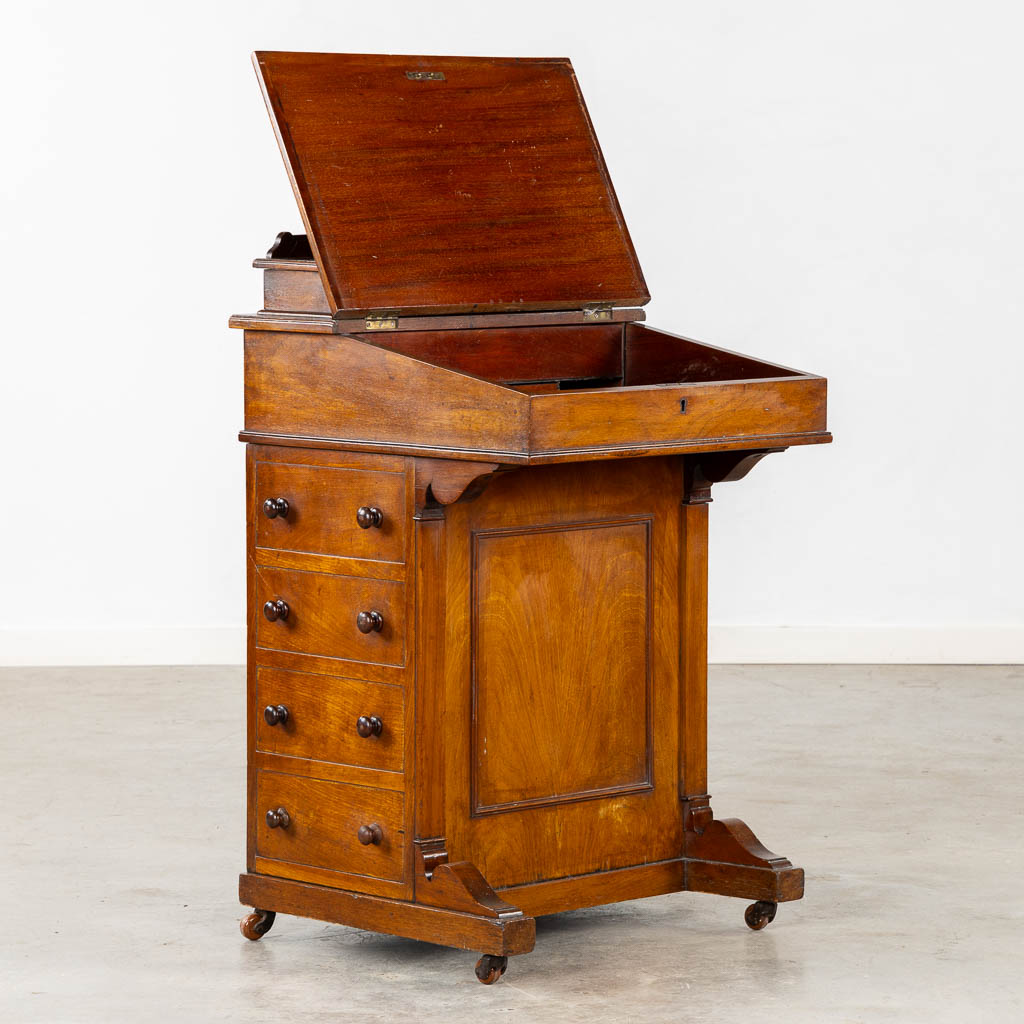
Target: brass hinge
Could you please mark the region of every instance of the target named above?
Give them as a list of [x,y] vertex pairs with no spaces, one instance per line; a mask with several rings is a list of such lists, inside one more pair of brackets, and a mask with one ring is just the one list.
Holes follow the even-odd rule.
[[597,303],[583,308],[583,316],[585,320],[610,321],[612,316],[613,303]]
[[368,331],[391,330],[397,329],[398,323],[398,319],[397,315],[386,314],[384,315],[368,315],[365,319],[365,329]]

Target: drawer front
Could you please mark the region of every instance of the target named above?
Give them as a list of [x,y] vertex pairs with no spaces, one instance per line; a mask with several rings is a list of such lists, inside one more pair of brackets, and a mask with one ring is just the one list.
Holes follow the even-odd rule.
[[[255,468],[255,514],[257,547],[393,562],[405,562],[405,474],[261,461],[257,460]],[[367,510],[362,517],[366,527],[361,527],[357,518],[360,509]],[[375,525],[377,517],[371,510],[380,511],[379,525]],[[265,511],[266,502],[278,503]]]
[[[265,858],[381,879],[400,881],[403,875],[404,847],[403,793],[300,777],[271,771],[259,771],[257,775],[256,820],[256,846],[258,855]],[[379,829],[380,842],[360,843],[359,830],[365,826],[368,830]],[[277,813],[277,827],[268,825],[267,811],[278,813],[282,808],[287,819]]]
[[[405,583],[256,566],[255,597],[256,642],[258,647],[376,664],[404,666]],[[364,633],[358,627],[359,613],[374,614],[378,614],[381,628]]]
[[[256,746],[258,751],[300,758],[360,766],[383,771],[399,772],[403,771],[404,729],[404,690],[399,686],[260,667],[257,671]],[[268,707],[275,709],[268,717],[263,712]]]

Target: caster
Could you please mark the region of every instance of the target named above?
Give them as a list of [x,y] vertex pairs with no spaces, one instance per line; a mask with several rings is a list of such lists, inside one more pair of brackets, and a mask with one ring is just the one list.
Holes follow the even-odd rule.
[[759,901],[747,907],[744,916],[747,926],[753,930],[761,930],[774,920],[778,906],[776,902]]
[[240,921],[240,930],[243,936],[252,941],[258,940],[270,930],[274,923],[276,916],[276,912],[254,909],[253,913],[249,914]]
[[495,983],[505,972],[507,968],[508,958],[504,956],[498,956],[484,953],[478,961],[475,968],[475,972],[478,979],[482,984],[489,985]]

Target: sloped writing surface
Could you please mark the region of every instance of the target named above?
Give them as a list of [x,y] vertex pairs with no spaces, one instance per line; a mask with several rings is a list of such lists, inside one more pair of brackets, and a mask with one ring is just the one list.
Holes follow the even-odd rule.
[[589,303],[643,304],[650,298],[569,61],[565,59],[499,59],[259,52],[253,56],[333,309],[435,313],[579,308]]

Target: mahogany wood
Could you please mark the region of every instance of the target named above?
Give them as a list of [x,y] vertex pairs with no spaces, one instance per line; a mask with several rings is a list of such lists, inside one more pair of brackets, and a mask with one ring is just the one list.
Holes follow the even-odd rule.
[[359,336],[369,344],[496,383],[551,381],[587,379],[621,379],[623,371],[623,324],[609,324],[491,328],[468,330],[440,330],[380,332]]
[[500,890],[499,895],[507,898],[529,915],[535,917],[587,907],[676,892],[685,890],[685,862],[679,858],[660,862],[566,877],[543,882],[515,886]]
[[[508,461],[508,456],[570,453],[637,446],[644,455],[654,446],[683,451],[689,442],[749,438],[749,447],[787,446],[802,434],[814,441],[830,440],[825,430],[825,380],[808,375],[719,382],[571,390],[531,395],[347,338],[247,331],[246,336],[246,431],[257,434],[339,439],[347,445],[382,441],[394,451],[413,454],[425,446],[436,452],[459,450],[489,461]],[[342,405],[333,398],[343,390],[348,400]]]
[[[510,59],[259,52],[254,61],[332,308],[430,313],[579,308],[588,302],[644,305],[649,296],[570,62],[566,59]],[[416,79],[416,71],[428,71],[440,78]]]
[[[502,313],[486,313],[440,316],[401,316],[394,320],[394,331],[468,330],[510,327],[593,324],[594,318],[584,310]],[[346,318],[341,312],[332,315],[303,311],[263,311],[257,314],[232,314],[228,326],[256,330],[275,331],[302,330],[310,333],[349,334],[369,343],[382,332],[366,327],[365,320],[353,315]],[[615,307],[602,310],[601,321],[619,323],[643,321],[645,317],[644,309],[632,307]]]
[[[246,331],[246,429],[257,432],[372,440],[396,443],[399,451],[407,451],[409,442],[485,451],[506,449],[525,450],[529,413],[528,400],[517,392],[344,337]],[[339,394],[347,396],[344,404],[336,401]]]
[[308,268],[295,266],[269,267],[264,270],[264,309],[270,311],[288,311],[330,315],[331,307],[324,292],[316,262],[309,261]]
[[[277,611],[275,621],[261,615],[256,628],[257,646],[261,649],[290,651],[358,662],[366,662],[402,666],[405,662],[404,617],[405,587],[400,583],[256,566],[256,599],[261,606],[287,604],[287,617]],[[363,632],[358,616],[374,610],[380,617],[381,627]]]
[[821,432],[825,426],[825,380],[806,377],[706,384],[663,384],[643,387],[530,395],[530,451],[551,452],[595,446],[623,445],[640,443],[671,444],[682,438],[696,439]]
[[[257,517],[257,547],[371,559],[377,561],[405,561],[404,473],[381,473],[362,470],[291,464],[284,460],[259,461],[256,467],[256,501],[262,506],[267,500],[284,499],[289,507],[286,515]],[[371,531],[361,528],[358,516],[360,507],[376,507],[382,512],[380,527]]]
[[274,908],[276,912],[355,926],[367,930],[395,934],[422,941],[498,955],[513,955],[531,952],[535,942],[535,920],[520,913],[494,917],[450,910],[423,904],[376,897],[318,885],[305,884],[246,872],[239,877],[239,900],[245,905]]
[[[595,300],[643,302],[646,293],[568,62],[263,54],[257,60],[311,236],[282,234],[263,260],[266,311],[230,321],[245,329],[245,431],[247,447],[248,765],[247,858],[238,893],[255,911],[241,922],[243,935],[259,939],[281,911],[476,950],[480,981],[496,982],[511,956],[533,949],[535,915],[684,890],[746,898],[746,925],[758,931],[773,919],[779,903],[803,896],[803,871],[764,847],[739,819],[716,819],[707,791],[707,600],[709,503],[718,484],[742,479],[767,453],[827,441],[825,379],[640,325],[640,310],[590,308]],[[387,325],[361,317],[372,310],[388,312]]]
[[[404,691],[402,687],[349,678],[341,678],[260,666],[257,670],[257,705],[266,707],[278,704],[287,707],[287,719],[270,725],[265,715],[256,719],[256,749],[265,753],[309,760],[357,765],[384,771],[401,772],[404,765]],[[357,724],[369,715],[381,724],[379,732],[371,731],[369,740],[362,735]]]
[[[744,451],[754,448],[769,448],[782,451],[785,447],[830,443],[833,437],[826,431],[808,433],[757,435],[740,438],[694,441],[679,440],[662,444],[633,444],[562,449],[558,451],[528,455],[509,452],[490,452],[485,454],[497,463],[506,466],[549,465],[573,462],[645,457],[649,455],[702,453],[716,451]],[[240,441],[263,445],[271,443],[290,449],[378,453],[404,451],[425,457],[429,460],[439,459],[478,463],[483,453],[462,449],[413,445],[403,445],[280,434],[271,434],[242,430],[238,434]]]
[[[371,789],[268,771],[260,771],[257,783],[257,804],[264,809],[264,826],[257,831],[257,853],[263,858],[279,862],[275,873],[285,877],[303,877],[302,864],[350,874],[349,887],[359,889],[358,875],[402,881],[404,873],[405,832],[402,795],[393,791]],[[359,837],[359,829],[371,822],[378,824],[380,837],[367,847]],[[276,815],[276,825],[266,816],[266,810]],[[278,807],[288,810],[283,822]]]
[[[652,789],[650,625],[652,573],[651,518],[625,518],[592,522],[474,532],[472,555],[472,636],[476,655],[472,663],[471,806],[473,815]],[[580,594],[602,594],[600,602],[581,602]]]
[[623,376],[626,386],[639,386],[667,383],[706,383],[716,381],[737,381],[777,377],[789,378],[807,376],[799,371],[692,340],[663,330],[653,329],[637,323],[624,324]]
[[[678,606],[677,596],[679,460],[672,457],[614,464],[595,462],[497,474],[474,502],[447,505],[446,624],[445,834],[451,857],[474,863],[492,886],[502,887],[668,859],[681,850],[682,834],[677,787],[650,784],[675,775],[677,758]],[[509,642],[480,624],[494,603],[504,604],[510,630],[522,639],[512,665],[496,674],[501,657],[512,657]],[[489,813],[480,798],[500,783],[486,763],[496,749],[499,767],[515,781],[500,791],[500,813]],[[514,597],[515,586],[489,593],[488,576],[522,572],[523,596]],[[565,634],[548,601],[548,589],[576,606],[565,611],[574,631]],[[522,570],[503,554],[502,544],[524,545]],[[600,563],[610,557],[610,538],[615,538],[618,573],[601,574]],[[580,753],[594,763],[561,766],[560,759]],[[613,754],[607,761],[587,734],[594,732]],[[628,665],[612,653],[618,643],[632,653]],[[467,541],[486,537],[483,552]],[[556,717],[552,725],[541,712],[549,706]],[[575,664],[562,651],[578,647]],[[562,712],[553,708],[560,698],[570,703]],[[625,702],[614,694],[620,685],[626,692]]]

